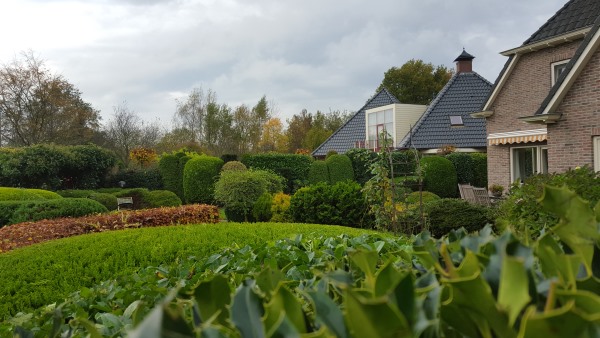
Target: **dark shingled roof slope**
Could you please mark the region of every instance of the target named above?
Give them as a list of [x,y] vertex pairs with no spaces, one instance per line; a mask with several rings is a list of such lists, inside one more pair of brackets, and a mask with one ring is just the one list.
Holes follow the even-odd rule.
[[527,40],[522,44],[525,45],[551,38],[587,27],[593,25],[595,20],[600,14],[600,1],[596,0],[572,0],[567,3],[553,16],[542,26]]
[[313,156],[326,156],[327,152],[333,150],[341,154],[354,147],[356,141],[362,141],[366,140],[366,134],[365,132],[366,126],[365,114],[366,110],[400,102],[399,100],[386,90],[384,89],[376,94],[354,115],[342,126],[336,131],[323,143],[316,149],[312,153]]
[[[492,84],[475,72],[463,72],[454,75],[436,97],[412,130],[412,136],[408,135],[400,142],[399,147],[414,147],[418,149],[437,149],[446,145],[452,145],[458,148],[486,148],[486,134],[485,119],[471,118],[470,113],[478,110],[487,98],[492,88]],[[450,116],[456,116],[460,115],[465,126],[450,126]]]

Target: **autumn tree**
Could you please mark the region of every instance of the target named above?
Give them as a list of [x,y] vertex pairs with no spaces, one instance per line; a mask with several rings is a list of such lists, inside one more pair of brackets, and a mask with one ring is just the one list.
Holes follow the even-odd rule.
[[21,58],[18,58],[0,68],[0,145],[25,146],[43,143],[72,144],[82,144],[91,141],[99,128],[100,113],[81,98],[82,93],[73,85],[61,76],[52,73],[45,66],[43,61],[35,57],[32,52],[21,53]]
[[410,104],[428,104],[444,86],[452,76],[453,71],[442,65],[435,66],[430,63],[426,63],[421,60],[411,59],[399,68],[393,67],[385,72],[383,80],[377,89],[379,91],[384,88],[396,97],[400,102]]
[[284,132],[284,128],[283,124],[279,118],[271,118],[263,125],[263,129],[262,136],[261,140],[259,144],[260,151],[265,152],[273,151],[276,152],[283,153],[287,152],[287,137]]

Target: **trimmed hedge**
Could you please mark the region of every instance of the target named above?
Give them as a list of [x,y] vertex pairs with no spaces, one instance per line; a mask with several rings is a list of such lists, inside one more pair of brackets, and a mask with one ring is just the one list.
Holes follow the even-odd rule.
[[451,161],[441,156],[426,156],[421,159],[421,163],[423,172],[424,190],[435,193],[437,195],[443,198],[449,198],[456,197],[458,192],[457,179],[456,171]]
[[363,195],[361,186],[355,182],[344,181],[331,185],[324,183],[320,183],[312,186],[299,189],[291,198],[289,211],[294,221],[304,223],[330,224],[360,227],[364,224],[364,218],[367,212],[367,206]]
[[145,209],[148,204],[146,200],[148,193],[149,195],[149,190],[145,188],[135,188],[131,189],[121,189],[113,193],[112,194],[118,198],[125,197],[132,197],[133,203],[132,209]]
[[98,202],[90,199],[82,198],[64,198],[60,199],[39,201],[29,201],[22,203],[20,207],[15,211],[9,221],[11,224],[57,218],[66,217],[77,217],[84,216],[96,213],[103,213],[109,211],[106,207]]
[[219,176],[219,173],[224,163],[220,158],[204,155],[192,157],[185,165],[183,173],[183,181],[184,195],[186,203],[202,203],[211,204],[214,200],[214,191],[215,183]]
[[474,179],[474,165],[475,163],[471,154],[467,153],[451,153],[445,156],[447,159],[451,161],[455,168],[457,176],[457,182],[461,184],[469,184],[473,185]]
[[249,154],[242,156],[241,162],[245,164],[248,168],[252,168],[264,170],[270,170],[283,177],[286,179],[287,187],[283,190],[287,193],[290,193],[307,184],[310,167],[313,160],[310,156],[298,154],[290,154],[268,153],[266,154]]
[[163,154],[159,160],[159,170],[162,178],[163,184],[163,188],[172,192],[176,194],[181,198],[183,198],[183,189],[180,172],[179,157],[174,154]]
[[222,168],[221,171],[243,171],[247,170],[247,168],[242,162],[236,161],[228,161],[230,162],[225,162],[225,163]]
[[159,190],[163,189],[163,180],[159,168],[140,169],[132,169],[120,172],[108,178],[108,185],[111,187],[118,187],[120,181],[125,181],[125,188],[143,188],[151,190]]
[[422,200],[423,203],[427,203],[433,201],[438,200],[441,198],[439,196],[431,192],[425,191],[421,192],[413,192],[408,195],[405,200],[406,203],[411,204],[417,204]]
[[16,188],[4,187],[0,187],[0,201],[13,201],[36,200],[43,200],[46,199],[42,196],[29,189]]
[[86,198],[95,193],[95,191],[93,190],[81,190],[70,189],[66,190],[60,190],[56,191],[56,193],[65,198]]
[[355,179],[359,184],[364,185],[373,175],[371,172],[371,166],[373,162],[377,159],[377,153],[374,152],[368,149],[354,148],[347,151],[345,155],[349,157],[352,163]]
[[424,205],[424,211],[429,223],[429,230],[432,236],[439,238],[453,230],[463,227],[469,232],[477,231],[481,229],[487,224],[494,222],[489,209],[483,206],[473,204],[461,199],[441,199],[429,202]]
[[0,229],[4,226],[12,224],[10,221],[15,212],[20,208],[23,204],[29,202],[24,200],[18,201],[10,200],[12,201],[0,201]]
[[470,183],[474,186],[479,187],[488,187],[487,166],[487,154],[483,153],[472,153],[471,155],[473,162],[473,181]]
[[322,182],[329,183],[329,173],[327,163],[324,161],[317,160],[317,161],[312,162],[309,172],[308,180],[311,185],[316,184]]
[[181,206],[182,202],[180,198],[174,193],[170,191],[166,190],[155,190],[151,191],[144,195],[144,201],[145,199],[144,207],[147,208],[168,207],[172,207]]
[[330,155],[326,160],[327,167],[329,174],[329,183],[334,184],[345,181],[354,181],[354,174],[353,170],[352,163],[349,157],[345,155]]
[[118,206],[117,197],[111,194],[105,193],[93,193],[86,197],[100,203],[106,207],[109,211],[117,210]]

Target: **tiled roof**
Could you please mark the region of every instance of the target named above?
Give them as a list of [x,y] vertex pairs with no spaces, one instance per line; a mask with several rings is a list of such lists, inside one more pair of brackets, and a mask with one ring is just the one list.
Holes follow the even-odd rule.
[[[471,118],[470,113],[477,111],[485,101],[491,90],[492,84],[475,72],[465,72],[455,74],[433,101],[414,127],[411,135],[407,135],[400,143],[398,147],[414,147],[418,149],[436,149],[446,145],[452,145],[458,148],[481,148],[486,147],[486,134],[485,119]],[[450,126],[450,116],[461,116],[464,126]]]
[[350,149],[355,147],[355,142],[367,140],[365,131],[366,127],[365,114],[366,110],[391,104],[400,103],[400,101],[391,94],[387,90],[383,89],[376,94],[353,116],[341,127],[336,131],[323,143],[316,149],[312,153],[313,156],[325,156],[330,150],[334,150],[338,153],[343,153]]
[[596,0],[572,0],[567,3],[553,16],[542,26],[527,40],[522,44],[525,45],[551,38],[587,27],[593,25],[595,20],[600,14],[600,1]]

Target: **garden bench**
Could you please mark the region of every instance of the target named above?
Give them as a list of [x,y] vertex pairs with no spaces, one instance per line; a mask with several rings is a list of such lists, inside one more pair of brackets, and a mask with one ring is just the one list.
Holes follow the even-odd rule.
[[472,188],[475,198],[475,203],[480,205],[487,206],[491,206],[491,199],[489,194],[486,188],[481,188],[474,187]]
[[470,203],[476,204],[477,202],[474,192],[474,187],[468,184],[458,184],[458,186],[461,198],[465,200]]
[[121,210],[122,208],[127,209],[133,209],[133,198],[131,197],[120,197],[118,198],[117,199],[117,210]]

